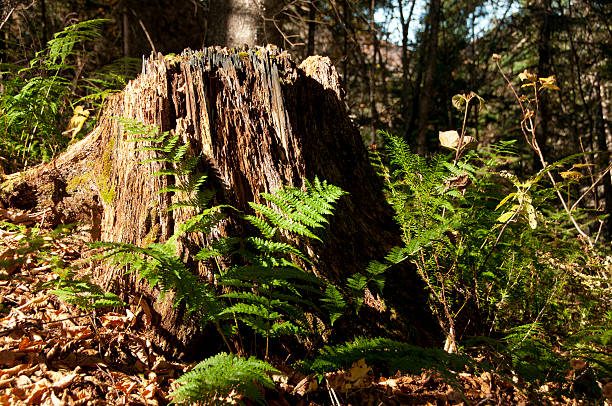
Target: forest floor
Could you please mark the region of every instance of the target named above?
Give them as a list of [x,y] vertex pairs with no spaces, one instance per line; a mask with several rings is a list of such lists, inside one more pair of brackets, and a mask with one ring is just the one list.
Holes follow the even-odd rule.
[[[0,268],[0,405],[163,405],[168,403],[174,380],[194,365],[167,359],[151,345],[149,309],[132,306],[121,311],[83,311],[59,299],[42,285],[55,279],[53,260],[60,258],[69,263],[80,258],[87,245],[76,233],[62,239],[44,239],[45,253],[28,249],[24,229],[44,222],[44,215],[10,211],[0,208],[0,220],[24,226],[20,231],[0,230],[0,260],[2,264],[14,263]],[[419,405],[464,404],[468,405],[585,404],[572,399],[551,397],[545,384],[535,398],[533,392],[528,395],[508,378],[485,372],[480,375],[460,373],[452,385],[434,372],[426,371],[416,375],[375,376],[362,359],[347,370],[327,374],[321,382],[314,376],[305,376],[287,365],[275,365],[284,374],[273,376],[277,390],[265,393],[269,405]]]

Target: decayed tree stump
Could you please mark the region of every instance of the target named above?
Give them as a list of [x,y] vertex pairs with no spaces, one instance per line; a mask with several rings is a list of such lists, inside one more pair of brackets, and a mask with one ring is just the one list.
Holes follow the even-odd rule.
[[[179,197],[156,193],[168,184],[168,177],[148,177],[152,172],[161,169],[164,163],[138,164],[151,155],[150,151],[135,151],[139,143],[127,142],[128,135],[115,117],[134,119],[177,133],[195,149],[203,152],[218,183],[217,202],[230,204],[240,210],[249,212],[248,201],[258,201],[260,192],[271,192],[285,184],[301,186],[304,179],[322,178],[350,193],[341,200],[327,232],[324,244],[304,242],[302,249],[316,253],[314,271],[334,281],[345,281],[348,276],[365,267],[370,260],[383,258],[391,247],[401,244],[397,225],[381,191],[381,182],[370,165],[358,132],[348,117],[338,76],[328,58],[310,57],[298,67],[286,54],[274,49],[259,48],[237,52],[210,48],[200,52],[186,51],[180,56],[153,56],[144,63],[142,75],[130,82],[123,92],[111,98],[96,129],[53,161],[4,180],[0,193],[0,201],[11,207],[47,209],[46,224],[81,222],[91,224],[92,240],[127,242],[137,244],[165,240],[173,234],[177,225],[191,214],[188,210],[164,212]],[[387,309],[380,309],[372,297],[351,326],[339,324],[339,336],[393,330],[399,336],[412,335],[412,339],[422,343],[431,340],[434,323],[426,304],[426,291],[413,268],[397,266],[388,274],[386,287]],[[146,300],[153,310],[157,344],[170,352],[188,354],[203,337],[195,321],[184,319],[182,312],[157,299],[158,292],[107,266],[96,267],[94,278],[105,287],[118,290],[131,301]],[[237,215],[230,215],[215,231],[216,236],[245,233],[244,225]],[[187,259],[211,236],[201,236],[180,248]],[[196,272],[210,272],[202,262]]]

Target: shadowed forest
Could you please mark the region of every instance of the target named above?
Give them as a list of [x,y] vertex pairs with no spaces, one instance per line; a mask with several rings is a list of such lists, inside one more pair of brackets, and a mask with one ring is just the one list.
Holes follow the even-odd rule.
[[0,12],[0,404],[89,405],[241,404],[246,405],[579,405],[612,404],[612,162],[612,5],[602,0],[175,0],[72,0],[4,0]]

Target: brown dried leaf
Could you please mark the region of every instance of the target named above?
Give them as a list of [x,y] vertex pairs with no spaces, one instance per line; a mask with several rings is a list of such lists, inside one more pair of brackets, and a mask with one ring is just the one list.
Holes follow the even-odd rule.
[[307,393],[313,392],[318,389],[318,383],[316,379],[314,374],[312,374],[307,376],[300,381],[297,384],[291,394],[295,394],[303,396]]
[[64,329],[68,337],[73,338],[80,339],[87,338],[93,335],[93,333],[91,330],[89,326],[76,326],[74,327],[68,327]]
[[127,316],[116,313],[106,313],[101,318],[102,325],[105,327],[118,327],[124,329],[129,322],[129,320]]
[[65,389],[77,378],[77,372],[73,372],[63,377],[52,384],[52,388],[60,390]]
[[30,393],[29,397],[26,400],[26,404],[31,405],[36,405],[40,404],[42,398],[45,393],[50,390],[47,384],[48,382],[45,380],[41,380],[35,384],[34,389]]
[[7,350],[1,351],[0,352],[0,365],[2,366],[6,366],[11,367],[16,365],[17,363],[17,359],[24,355],[22,354],[24,353],[16,353],[12,351]]

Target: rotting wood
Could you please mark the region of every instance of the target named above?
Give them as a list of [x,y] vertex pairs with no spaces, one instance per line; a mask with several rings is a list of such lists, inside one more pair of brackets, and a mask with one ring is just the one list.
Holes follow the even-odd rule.
[[[163,163],[138,164],[151,155],[151,151],[135,151],[139,143],[127,142],[127,135],[115,117],[134,119],[180,135],[194,150],[203,152],[218,187],[217,203],[228,203],[242,211],[249,211],[248,201],[258,201],[261,192],[271,192],[285,184],[301,186],[303,180],[318,176],[350,193],[341,201],[325,235],[325,243],[302,242],[302,250],[317,253],[313,271],[329,279],[343,282],[350,275],[366,266],[370,260],[383,258],[391,247],[401,244],[398,228],[382,193],[381,181],[371,167],[359,133],[349,118],[342,98],[343,92],[338,75],[328,58],[310,57],[298,67],[287,54],[275,48],[263,48],[235,50],[207,48],[202,51],[185,50],[180,56],[151,56],[143,65],[142,75],[128,84],[124,91],[110,99],[97,128],[50,163],[41,165],[4,181],[0,188],[0,200],[7,206],[47,210],[46,225],[79,221],[91,224],[93,240],[116,241],[141,244],[170,237],[178,224],[194,213],[188,210],[164,211],[179,197],[156,193],[167,185],[168,177],[148,177],[152,172],[162,169]],[[435,338],[435,327],[426,304],[426,292],[414,269],[407,265],[392,268],[386,285],[388,301],[386,310],[372,295],[360,315],[360,320],[350,320],[350,325],[338,323],[337,337],[394,330],[397,337],[411,336],[420,344]],[[206,340],[195,320],[184,320],[182,312],[157,299],[157,291],[107,266],[96,267],[94,278],[105,287],[120,291],[129,301],[147,300],[153,310],[157,345],[175,355],[192,353],[195,344]],[[235,213],[223,221],[214,232],[215,236],[243,234],[248,231]],[[210,236],[194,236],[193,240],[181,247],[183,256],[189,259]],[[204,277],[211,271],[201,262],[197,271]]]

